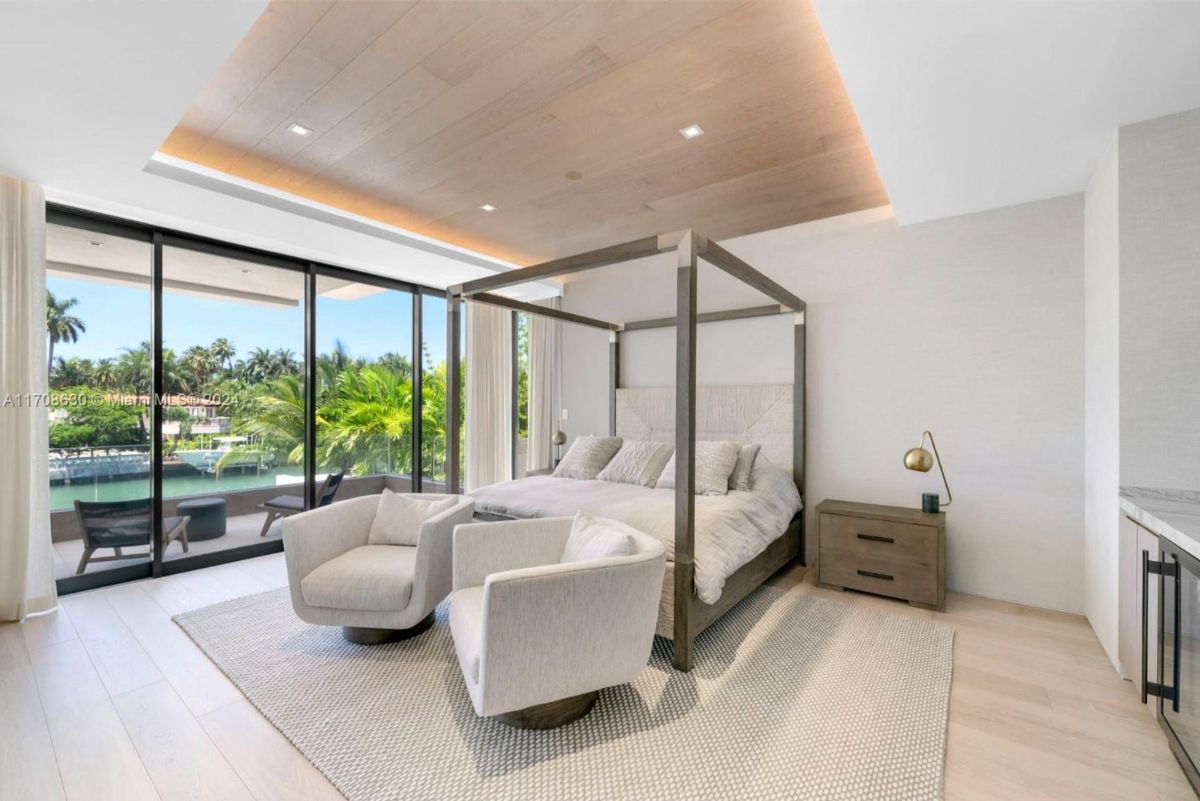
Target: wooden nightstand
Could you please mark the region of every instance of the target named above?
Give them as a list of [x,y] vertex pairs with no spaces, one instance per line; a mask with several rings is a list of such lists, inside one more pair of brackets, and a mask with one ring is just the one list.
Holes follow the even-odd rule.
[[915,606],[943,611],[945,595],[945,513],[927,513],[914,509],[832,500],[826,500],[817,506],[818,526],[818,548],[817,581],[824,586],[839,589],[854,589],[905,600]]

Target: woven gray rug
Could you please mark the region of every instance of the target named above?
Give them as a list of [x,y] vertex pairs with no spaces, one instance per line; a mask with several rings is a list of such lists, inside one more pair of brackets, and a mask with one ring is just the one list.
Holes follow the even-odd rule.
[[604,690],[590,716],[551,732],[519,730],[474,715],[457,665],[443,603],[432,629],[413,640],[380,646],[358,646],[343,641],[339,629],[307,625],[294,617],[286,589],[222,603],[176,617],[176,621],[260,710],[350,801],[405,799],[464,801],[503,799],[662,799],[825,799],[841,801],[900,801],[941,799],[952,660],[953,628],[926,619],[860,609],[838,601],[765,587],[756,591],[697,639],[695,669],[686,675],[670,668],[670,643],[657,638],[649,665],[632,685]]

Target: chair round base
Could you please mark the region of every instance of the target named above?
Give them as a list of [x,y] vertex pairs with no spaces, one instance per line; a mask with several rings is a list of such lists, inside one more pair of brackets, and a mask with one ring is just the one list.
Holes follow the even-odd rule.
[[497,721],[515,728],[528,729],[552,729],[571,723],[587,715],[593,707],[599,695],[599,690],[494,716]]
[[434,614],[432,612],[409,629],[392,629],[345,626],[342,630],[344,638],[350,642],[362,645],[374,645],[403,640],[419,635],[431,627],[434,621]]

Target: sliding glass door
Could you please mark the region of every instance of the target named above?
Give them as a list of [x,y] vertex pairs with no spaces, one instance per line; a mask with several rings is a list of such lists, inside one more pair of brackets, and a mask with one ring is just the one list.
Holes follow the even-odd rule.
[[413,348],[413,294],[379,283],[320,272],[316,275],[316,481],[319,494],[332,476],[342,476],[340,495],[377,493],[386,487],[398,492],[413,490],[414,437]]
[[[50,509],[60,593],[171,573],[281,550],[281,521],[290,514],[340,499],[383,491],[444,491],[446,479],[446,300],[442,291],[50,205],[47,212],[47,319],[51,386],[49,427]],[[465,354],[465,335],[459,328],[460,360]],[[459,409],[465,395],[459,374]],[[460,414],[460,476],[463,428]]]
[[56,577],[62,581],[90,582],[100,573],[113,573],[109,578],[135,578],[149,575],[151,540],[150,390],[151,386],[151,277],[153,250],[148,235],[104,225],[85,228],[50,223],[46,232],[46,312],[49,377],[49,502]]
[[282,537],[278,518],[261,507],[287,497],[301,509],[304,497],[305,418],[305,271],[224,248],[194,248],[182,243],[162,247],[162,317],[161,474],[163,562],[202,558],[219,551],[242,548],[263,552],[262,544]]

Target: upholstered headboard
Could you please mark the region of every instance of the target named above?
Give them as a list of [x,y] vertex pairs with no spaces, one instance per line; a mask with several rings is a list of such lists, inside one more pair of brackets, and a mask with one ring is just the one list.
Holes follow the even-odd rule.
[[[793,449],[793,386],[781,385],[718,386],[706,385],[697,387],[696,417],[696,441],[725,440],[762,445],[761,454],[780,467],[791,468]],[[675,393],[674,387],[616,389],[616,434],[624,438],[668,442],[674,443]]]

